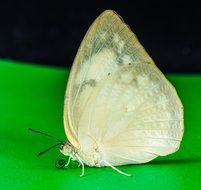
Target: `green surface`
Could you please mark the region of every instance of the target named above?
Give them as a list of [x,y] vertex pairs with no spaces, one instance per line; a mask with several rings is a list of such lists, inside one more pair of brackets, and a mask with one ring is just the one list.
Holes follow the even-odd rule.
[[64,93],[69,70],[67,69],[50,68],[38,66],[21,64],[6,60],[0,60],[0,189],[7,189],[86,189],[172,189],[201,189],[201,93],[201,75],[168,75],[168,77],[177,89],[184,106],[185,116],[185,132],[181,147],[177,153],[168,156],[159,158],[149,163],[141,165],[133,165],[118,167],[122,170],[133,174],[133,177],[126,177],[116,172],[110,168],[92,168],[86,167],[84,177],[80,177],[81,169],[75,164],[71,164],[68,169],[57,170],[54,166],[55,159],[59,152],[57,148],[40,157],[35,156],[37,153],[55,143],[54,140],[29,132],[26,128],[31,127],[52,134],[61,139],[66,139],[64,132],[62,118]]

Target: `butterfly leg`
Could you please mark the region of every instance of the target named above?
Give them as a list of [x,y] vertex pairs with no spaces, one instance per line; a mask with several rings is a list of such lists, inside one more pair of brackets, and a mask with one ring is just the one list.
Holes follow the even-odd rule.
[[84,174],[84,164],[80,158],[77,154],[74,155],[76,156],[78,163],[79,161],[79,165],[80,163],[82,167],[82,172],[80,176],[83,176]]
[[127,176],[131,176],[131,174],[126,173],[120,170],[114,166],[110,164],[110,163],[104,160],[101,161],[103,162],[108,166],[109,166],[116,171],[121,174]]
[[67,163],[66,162],[65,167],[69,167],[67,166],[69,165],[71,160],[71,156],[69,156]]

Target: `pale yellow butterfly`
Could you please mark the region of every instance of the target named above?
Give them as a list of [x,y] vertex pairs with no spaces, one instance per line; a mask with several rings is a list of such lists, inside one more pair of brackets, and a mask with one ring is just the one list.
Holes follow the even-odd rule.
[[115,166],[121,165],[145,163],[150,161],[159,156],[164,156],[172,153],[178,150],[183,134],[183,111],[182,104],[177,94],[175,89],[156,66],[134,34],[118,14],[111,10],[106,10],[96,19],[87,32],[80,46],[72,67],[69,78],[65,97],[64,112],[64,120],[65,132],[69,140],[62,146],[60,152],[72,159],[77,160],[82,166],[82,176],[84,173],[84,165],[99,167],[109,166],[120,173],[130,175],[118,170]]

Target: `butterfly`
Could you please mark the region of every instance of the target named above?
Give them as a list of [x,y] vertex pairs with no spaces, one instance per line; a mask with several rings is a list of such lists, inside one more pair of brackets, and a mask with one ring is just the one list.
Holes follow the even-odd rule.
[[159,156],[164,156],[173,153],[178,150],[182,139],[184,127],[183,120],[183,107],[175,89],[162,73],[157,67],[152,59],[145,50],[129,27],[117,13],[112,10],[106,10],[95,20],[88,30],[80,46],[72,67],[67,85],[64,104],[64,111],[63,115],[65,132],[68,140],[61,145],[60,152],[64,155],[70,157],[65,166],[69,164],[70,160],[77,160],[82,167],[82,171],[81,176],[84,175],[84,166],[99,167],[109,166],[118,172],[125,175],[130,175],[115,167],[121,165],[146,163]]

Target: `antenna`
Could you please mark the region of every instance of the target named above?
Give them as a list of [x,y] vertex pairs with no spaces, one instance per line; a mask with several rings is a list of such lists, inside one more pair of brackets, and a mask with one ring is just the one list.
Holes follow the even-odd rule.
[[29,130],[36,133],[46,136],[50,138],[52,138],[58,141],[60,143],[55,144],[48,148],[43,151],[39,152],[38,155],[39,156],[43,155],[45,153],[55,147],[64,143],[65,142],[53,136],[43,132],[30,128],[27,129]]
[[48,137],[53,138],[60,142],[61,143],[65,142],[53,136],[43,132],[30,128],[27,129],[29,130],[36,133],[43,135]]
[[42,155],[53,148],[57,146],[62,144],[63,143],[58,143],[54,145],[53,145],[50,147],[41,152],[38,153],[38,156],[41,156]]

